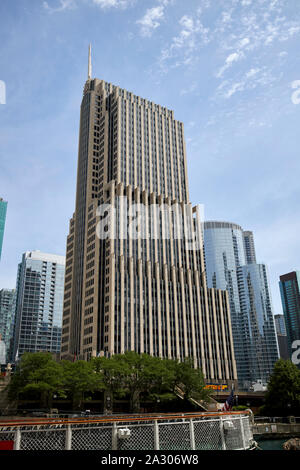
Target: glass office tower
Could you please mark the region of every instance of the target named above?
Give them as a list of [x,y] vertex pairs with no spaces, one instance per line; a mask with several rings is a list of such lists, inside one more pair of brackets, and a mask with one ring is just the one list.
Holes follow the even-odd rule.
[[16,302],[16,289],[0,289],[0,333],[5,344],[6,348],[7,358],[7,362],[11,361],[10,353],[11,355],[11,343],[13,335],[14,327],[15,312]]
[[234,346],[239,384],[241,388],[249,389],[252,382],[260,381],[266,382],[278,357],[278,349],[271,303],[270,293],[265,265],[256,263],[255,247],[252,232],[244,232],[239,225],[227,222],[208,221],[204,223],[204,239],[207,280],[208,286],[228,290],[229,296]]
[[4,234],[5,222],[6,218],[7,206],[7,202],[0,198],[0,260],[1,258],[2,249]]
[[278,314],[274,316],[275,320],[275,324],[276,330],[279,349],[280,354],[280,358],[287,360],[287,359],[291,359],[289,352],[287,335],[285,323],[284,319],[284,315]]
[[36,352],[40,351],[56,353],[60,353],[63,303],[65,260],[64,256],[49,254],[38,251],[33,251],[23,254],[22,262],[18,265],[17,286],[17,297],[14,338],[13,357],[15,361],[25,352]]
[[239,288],[239,294],[241,305],[241,314],[242,332],[241,337],[245,354],[245,359],[241,365],[242,376],[245,381],[254,382],[260,380],[266,384],[273,369],[274,364],[279,358],[279,353],[271,300],[266,266],[263,264],[257,264],[254,263],[238,267],[237,273]]
[[292,346],[293,342],[300,339],[300,271],[295,271],[284,275],[280,276],[280,280],[279,284],[284,317],[288,341],[289,353],[291,357],[293,350]]

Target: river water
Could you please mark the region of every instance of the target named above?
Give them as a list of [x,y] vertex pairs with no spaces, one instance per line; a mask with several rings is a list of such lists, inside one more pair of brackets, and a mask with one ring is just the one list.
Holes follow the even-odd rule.
[[269,439],[271,440],[263,439],[255,438],[255,439],[258,444],[260,449],[265,450],[283,450],[283,446],[282,448],[283,443],[287,441],[288,439],[289,438],[281,439]]

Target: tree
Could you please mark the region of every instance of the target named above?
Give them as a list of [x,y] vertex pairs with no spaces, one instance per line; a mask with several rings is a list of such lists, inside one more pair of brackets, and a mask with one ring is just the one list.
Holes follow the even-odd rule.
[[168,369],[166,361],[159,358],[151,356],[147,354],[140,354],[130,351],[116,357],[123,364],[123,381],[125,389],[128,391],[130,400],[130,408],[132,412],[138,412],[140,409],[140,398],[143,393],[145,398],[151,398],[156,401],[159,399],[162,400],[166,400],[171,398],[170,394],[172,381],[172,375]]
[[124,373],[121,362],[118,360],[117,356],[112,356],[111,358],[101,357],[91,359],[91,366],[98,376],[100,376],[102,381],[104,392],[104,412],[112,411],[113,407],[113,400],[116,395],[122,396],[125,392],[124,391],[123,379]]
[[64,384],[63,373],[61,365],[53,360],[51,353],[46,353],[41,352],[37,353],[24,353],[21,358],[20,362],[15,373],[12,378],[9,388],[9,395],[10,399],[18,399],[20,394],[33,393],[37,392],[41,398],[41,403],[43,407],[51,407],[52,403],[53,395],[55,393],[59,396],[63,396]]
[[97,358],[92,360],[93,366],[97,372],[102,374],[104,385],[106,390],[106,394],[110,399],[111,406],[112,406],[114,397],[128,395],[130,402],[130,410],[137,413],[140,409],[140,399],[150,400],[155,403],[173,400],[178,396],[178,387],[185,400],[192,398],[199,399],[207,399],[208,393],[204,388],[205,385],[203,375],[201,371],[193,368],[192,361],[186,360],[181,363],[173,360],[163,359],[145,354],[139,354],[133,351],[129,351],[124,354],[115,355],[110,358]]
[[184,400],[189,400],[192,398],[196,400],[209,400],[210,392],[205,387],[205,382],[203,374],[201,369],[195,369],[193,366],[193,362],[190,358],[186,358],[181,362],[174,360],[169,360],[169,366],[173,373],[173,383],[172,388],[174,393],[181,395]]
[[265,400],[264,412],[274,416],[274,415],[279,413],[284,416],[284,415],[299,414],[300,410],[300,372],[296,365],[289,360],[281,359],[275,363],[272,375],[270,377],[267,389]]
[[97,372],[102,374],[104,385],[106,390],[105,397],[105,409],[107,406],[107,398],[109,398],[111,407],[113,406],[113,401],[116,396],[129,396],[130,408],[131,412],[138,412],[140,408],[140,399],[141,395],[146,399],[150,399],[156,402],[158,400],[163,401],[169,399],[174,398],[171,388],[173,375],[168,369],[165,361],[159,358],[151,356],[147,354],[139,354],[132,351],[125,352],[127,353],[115,355],[110,358],[101,357],[92,360],[93,366]]
[[85,393],[99,390],[103,390],[104,386],[102,376],[98,374],[96,374],[91,362],[87,362],[81,360],[73,362],[63,360],[61,364],[64,379],[63,380],[65,393],[71,396],[73,404],[73,409],[77,409],[81,407],[84,396]]

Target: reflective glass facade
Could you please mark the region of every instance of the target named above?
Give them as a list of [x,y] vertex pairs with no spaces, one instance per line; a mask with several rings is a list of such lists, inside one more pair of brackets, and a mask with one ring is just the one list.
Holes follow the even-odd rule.
[[279,349],[280,354],[280,358],[285,359],[291,359],[291,357],[289,353],[288,342],[285,323],[284,319],[284,315],[279,314],[281,315],[275,315],[275,324],[276,330]]
[[267,383],[268,379],[279,356],[275,326],[270,295],[266,266],[263,264],[256,264],[252,263],[238,268],[237,273],[239,289],[239,294],[241,306],[241,336],[245,357],[240,367],[243,380],[248,381],[249,385],[261,379],[263,383]]
[[282,315],[275,315],[275,322],[276,330],[277,334],[286,335],[286,329],[285,325],[284,316]]
[[282,304],[288,340],[289,352],[291,356],[292,353],[292,343],[297,340],[300,340],[300,271],[295,271],[290,273],[280,276],[280,280],[279,284]]
[[7,353],[6,362],[10,362],[11,360],[10,356],[11,340],[12,340],[14,323],[16,302],[16,289],[2,289],[0,292],[0,333],[5,344]]
[[44,351],[56,353],[60,353],[63,303],[64,275],[65,267],[65,257],[54,255],[34,251],[32,252],[26,252],[18,268],[17,285],[17,298],[13,353],[14,359],[19,357],[25,352],[31,352]]
[[[226,222],[206,221],[204,225],[204,239],[207,280],[208,287],[213,287],[227,290],[229,294],[232,328],[237,369],[239,383],[241,387],[248,388],[252,382],[259,380],[266,381],[269,374],[278,358],[278,349],[266,270],[264,265],[255,263],[255,251],[252,232],[246,232],[238,225]],[[261,345],[262,356],[260,360],[260,364],[254,367],[254,360],[257,344]]]
[[2,247],[4,235],[5,222],[6,218],[7,204],[8,203],[1,198],[0,199],[0,258],[1,260]]

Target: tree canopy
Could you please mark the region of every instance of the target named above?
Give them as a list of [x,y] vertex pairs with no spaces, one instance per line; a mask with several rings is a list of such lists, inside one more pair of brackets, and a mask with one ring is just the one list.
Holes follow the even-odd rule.
[[198,369],[194,369],[192,361],[188,359],[182,362],[174,360],[159,358],[130,351],[123,354],[115,355],[109,358],[105,357],[92,358],[89,362],[79,360],[74,362],[66,361],[55,362],[50,353],[25,353],[22,357],[10,385],[10,395],[13,400],[29,392],[39,393],[44,406],[50,406],[54,394],[62,398],[68,398],[72,400],[74,409],[78,409],[87,395],[99,391],[104,391],[104,402],[107,398],[112,407],[115,398],[127,397],[130,403],[130,411],[139,412],[141,399],[155,404],[176,399],[179,395],[183,400],[196,399],[207,399],[208,393],[205,389],[205,384],[202,372]]
[[272,416],[277,415],[281,416],[288,415],[298,415],[300,411],[300,372],[296,365],[289,360],[281,359],[275,363],[272,375],[270,377],[267,389],[263,411],[265,413]]
[[39,393],[41,396],[41,401],[43,406],[47,407],[51,405],[52,398],[54,393],[61,395],[63,394],[64,384],[64,380],[63,371],[59,363],[55,362],[52,357],[51,353],[24,353],[21,360],[11,381],[9,391],[9,396],[13,399],[18,399],[20,394],[29,393]]

